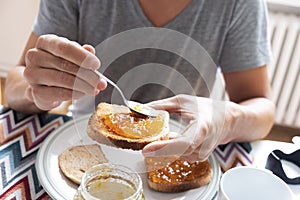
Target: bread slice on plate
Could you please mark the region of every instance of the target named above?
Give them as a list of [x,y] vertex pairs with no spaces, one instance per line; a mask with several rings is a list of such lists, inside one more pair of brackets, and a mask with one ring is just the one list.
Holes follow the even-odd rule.
[[108,162],[107,158],[105,156],[102,151],[101,147],[97,144],[90,144],[92,145],[87,145],[73,146],[64,150],[60,155],[59,154],[58,161],[59,167],[62,173],[70,180],[74,183],[79,185],[82,177],[86,170],[90,168],[95,165]]
[[145,161],[147,172],[147,183],[149,187],[153,190],[166,193],[181,192],[191,189],[198,188],[202,186],[206,185],[212,180],[213,174],[212,166],[208,160],[201,162],[197,161],[192,163],[187,161],[183,158],[176,156],[165,156],[163,157],[146,157]]
[[154,141],[169,139],[169,113],[165,111],[161,111],[157,117],[140,118],[133,115],[132,114],[129,108],[121,105],[110,104],[106,103],[100,103],[92,115],[89,119],[87,129],[88,136],[99,143],[120,148],[136,150],[140,150],[146,145]]

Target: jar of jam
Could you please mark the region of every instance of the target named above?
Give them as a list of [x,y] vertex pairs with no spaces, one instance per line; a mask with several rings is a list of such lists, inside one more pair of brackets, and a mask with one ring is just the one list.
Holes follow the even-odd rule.
[[119,200],[144,200],[142,182],[141,178],[138,173],[134,172],[130,169],[124,166],[107,163],[96,165],[86,171],[82,178],[81,183],[73,200],[112,200],[110,199]]

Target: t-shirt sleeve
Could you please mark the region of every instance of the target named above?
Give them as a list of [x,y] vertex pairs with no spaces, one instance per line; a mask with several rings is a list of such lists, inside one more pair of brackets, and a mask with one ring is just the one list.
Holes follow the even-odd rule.
[[49,34],[55,34],[59,36],[65,37],[71,40],[77,40],[78,34],[78,8],[76,0],[41,0],[39,9],[38,14],[33,25],[33,32],[38,35]]
[[268,13],[266,4],[264,0],[237,0],[236,5],[232,14],[232,17],[227,30],[227,33],[222,52],[220,60],[220,66],[223,72],[231,72],[246,69],[248,69],[267,64],[271,61],[271,57],[270,38],[268,30]]

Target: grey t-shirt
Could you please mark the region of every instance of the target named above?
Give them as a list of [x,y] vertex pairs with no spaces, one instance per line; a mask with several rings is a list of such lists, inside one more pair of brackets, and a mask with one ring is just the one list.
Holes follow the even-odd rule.
[[[39,12],[32,30],[39,35],[52,33],[78,42],[82,44],[90,44],[96,47],[97,55],[102,63],[100,71],[120,85],[128,98],[142,102],[147,102],[182,93],[209,97],[214,82],[217,66],[224,73],[248,69],[267,64],[271,57],[267,23],[267,8],[264,0],[194,0],[176,17],[161,28],[155,28],[145,15],[137,0],[41,0]],[[96,98],[87,96],[75,101],[72,110],[75,116],[89,113],[93,111],[98,102],[103,101],[115,103],[120,103],[120,97],[112,92],[110,85],[106,90],[100,93]]]

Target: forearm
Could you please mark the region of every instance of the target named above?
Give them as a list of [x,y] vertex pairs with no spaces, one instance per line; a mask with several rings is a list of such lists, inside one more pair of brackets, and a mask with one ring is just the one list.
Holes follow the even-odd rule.
[[224,143],[231,141],[236,141],[240,142],[247,141],[252,141],[264,138],[269,132],[273,125],[274,121],[274,116],[275,108],[274,103],[270,100],[266,98],[254,98],[249,100],[244,101],[238,104],[233,103],[228,107],[231,107],[229,113],[226,113],[231,117],[231,122],[229,127],[227,127],[229,135],[223,142]]
[[27,81],[25,80],[23,76],[24,66],[15,66],[9,73],[6,80],[6,85],[4,93],[4,96],[6,100],[9,107],[15,110],[26,113],[40,113],[45,111],[39,109],[33,102],[26,98],[25,92],[28,85]]

